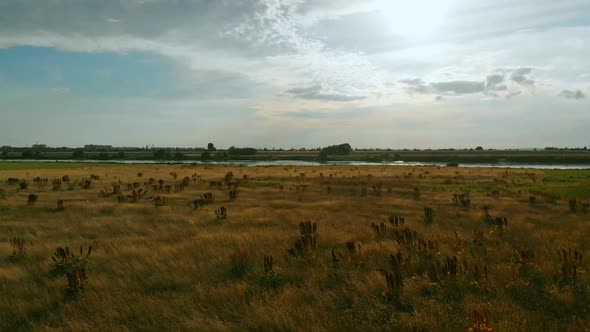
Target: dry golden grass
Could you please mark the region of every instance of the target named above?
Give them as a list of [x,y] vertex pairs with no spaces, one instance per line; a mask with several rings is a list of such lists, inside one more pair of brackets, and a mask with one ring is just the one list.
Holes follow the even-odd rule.
[[[320,331],[327,330],[490,331],[553,330],[585,331],[590,324],[587,257],[590,252],[590,215],[579,209],[576,213],[569,211],[568,199],[587,201],[590,172],[382,166],[256,167],[153,165],[136,165],[115,167],[30,169],[0,171],[0,187],[6,195],[0,202],[0,330],[12,331],[23,330],[251,330]],[[76,295],[64,296],[65,277],[56,275],[51,257],[57,247],[70,247],[76,254],[80,245],[94,247],[88,259],[88,284]],[[298,225],[307,220],[317,224],[317,245],[307,247],[295,256],[287,254],[298,238],[307,242]],[[395,241],[406,227],[417,233],[418,239],[437,243],[436,250],[424,249],[414,242]],[[122,196],[130,196],[132,183],[149,190],[145,196],[119,204],[113,185],[119,183]],[[25,239],[25,256],[13,258],[10,240],[16,237]],[[507,226],[494,226],[484,218],[483,206],[487,207],[491,217],[507,217]],[[453,203],[451,194],[469,192],[470,208]],[[385,274],[398,272],[403,280],[400,294],[395,293],[395,280],[386,281]],[[213,193],[214,201],[194,210],[193,202],[206,193]],[[445,258],[457,256],[458,270],[449,276]],[[580,264],[571,252],[566,261],[557,251],[572,248],[583,256]],[[9,177],[29,181],[27,190],[5,182]],[[424,207],[433,208],[435,218],[430,226],[424,222]],[[229,197],[226,180],[237,184],[237,200]],[[51,182],[66,175],[71,179],[55,191]],[[405,217],[405,223],[396,227],[387,220],[392,215]],[[400,253],[404,261],[397,267],[392,266],[389,256]],[[386,230],[378,238],[370,225],[384,223]],[[272,270],[264,267],[264,256],[273,256]],[[227,220],[215,216],[221,207],[227,208]],[[175,188],[188,176],[188,185],[175,192]],[[29,194],[37,194],[37,202],[27,204]],[[558,193],[561,199],[554,203],[548,193]],[[151,188],[163,179],[163,191]],[[99,191],[107,186],[107,197],[99,197]],[[83,189],[83,180],[90,180],[90,188]],[[420,199],[415,198],[415,188],[420,188]],[[58,209],[58,200],[63,200],[63,210]],[[354,252],[345,243],[353,242]],[[152,197],[161,196],[156,205]],[[144,186],[152,177],[155,183]]]

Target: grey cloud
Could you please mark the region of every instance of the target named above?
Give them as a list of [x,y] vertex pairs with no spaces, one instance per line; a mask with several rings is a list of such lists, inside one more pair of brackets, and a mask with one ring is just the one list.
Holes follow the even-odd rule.
[[531,73],[533,69],[531,68],[526,67],[522,68],[519,68],[511,72],[511,80],[521,85],[528,86],[534,86],[535,81],[532,80],[526,77],[527,75]]
[[300,99],[315,100],[345,102],[360,100],[364,99],[367,97],[359,96],[351,96],[336,94],[327,94],[321,93],[321,86],[313,86],[309,87],[301,88],[296,88],[286,91],[291,94],[296,98]]
[[420,85],[424,84],[424,81],[422,79],[418,78],[415,78],[411,79],[403,79],[398,82],[410,85]]
[[574,90],[576,91],[568,90],[567,89],[562,91],[559,94],[559,96],[567,99],[574,99],[578,100],[583,99],[585,98],[585,94],[580,90]]
[[421,79],[417,78],[409,79],[400,80],[400,82],[406,84],[407,86],[406,90],[410,93],[427,94],[452,95],[462,95],[483,92],[485,88],[485,83],[478,81],[466,81],[458,80],[454,81],[436,82],[427,83]]
[[511,92],[506,95],[506,99],[510,99],[519,95],[523,92],[520,91],[515,91]]
[[430,85],[435,91],[439,93],[460,95],[463,94],[469,94],[483,92],[485,87],[484,82],[474,81],[449,81],[447,82],[439,82],[431,83]]
[[507,86],[503,85],[500,85],[500,83],[503,83],[505,78],[503,74],[491,74],[493,75],[488,75],[486,78],[486,89],[489,90],[505,90]]

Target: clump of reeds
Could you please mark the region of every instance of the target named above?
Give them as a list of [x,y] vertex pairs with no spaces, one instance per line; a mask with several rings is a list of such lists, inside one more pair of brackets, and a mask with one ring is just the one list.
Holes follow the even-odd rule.
[[92,181],[88,179],[85,179],[80,182],[80,187],[83,189],[90,189],[92,185]]
[[264,273],[261,279],[262,286],[273,289],[276,289],[282,286],[284,282],[282,277],[274,270],[274,261],[272,255],[264,255]]
[[398,255],[391,255],[389,260],[391,269],[390,271],[382,269],[380,270],[384,275],[386,283],[385,297],[387,301],[397,306],[401,306],[402,302],[402,294],[404,283],[405,276],[403,272],[404,266],[406,262],[401,253],[396,254]]
[[121,194],[118,195],[118,202],[120,203],[124,203],[128,202],[131,203],[135,203],[142,199],[147,195],[148,191],[148,190],[144,188],[139,188],[141,189],[133,190],[126,196],[125,196]]
[[250,268],[249,263],[249,256],[247,251],[239,249],[235,251],[229,255],[230,265],[231,265],[230,270],[230,275],[235,278],[240,279],[244,278],[248,272]]
[[231,199],[232,201],[237,199],[238,197],[238,193],[240,193],[236,190],[232,190],[228,192],[229,197],[230,201]]
[[27,190],[29,185],[29,183],[25,180],[23,180],[19,182],[19,189],[22,190]]
[[484,233],[485,232],[481,231],[474,230],[472,243],[476,246],[483,246],[485,242],[485,238]]
[[27,203],[29,206],[33,206],[37,203],[38,199],[38,195],[32,193],[27,196]]
[[359,242],[358,244],[353,241],[347,241],[345,244],[346,249],[349,256],[350,257],[360,254],[361,250],[361,245]]
[[107,198],[114,195],[119,195],[121,192],[120,185],[116,184],[112,185],[114,186],[106,187],[104,187],[99,190],[98,197],[105,198]]
[[434,212],[432,208],[428,207],[424,207],[424,221],[426,225],[430,225],[433,224],[434,220]]
[[582,265],[583,255],[576,249],[568,248],[570,249],[563,249],[558,251],[558,255],[560,264],[560,271],[559,280],[562,285],[576,284],[578,277],[578,273]]
[[519,248],[514,250],[514,251],[510,258],[510,262],[512,266],[512,279],[515,280],[526,277],[530,271],[533,264],[534,252],[529,248]]
[[293,247],[287,250],[288,254],[296,257],[303,256],[312,252],[316,249],[318,240],[317,225],[314,221],[313,223],[309,220],[299,223],[299,229],[300,235],[296,240]]
[[33,181],[34,183],[39,184],[47,184],[48,180],[48,178],[43,178],[38,176],[33,179]]
[[405,224],[405,217],[393,215],[389,215],[388,220],[392,226],[397,227],[402,225]]
[[53,179],[52,182],[52,189],[53,191],[57,191],[61,189],[62,187],[62,179],[61,179],[57,178],[59,179]]
[[453,193],[451,197],[452,200],[455,205],[465,208],[467,208],[471,206],[471,201],[469,193]]
[[372,223],[371,226],[374,233],[377,238],[382,238],[386,236],[387,232],[387,227],[385,223],[382,222],[378,224]]
[[24,257],[25,255],[26,257],[25,239],[21,237],[14,237],[9,240],[12,250],[12,255],[9,257],[14,260]]
[[66,297],[77,295],[83,291],[88,283],[88,276],[87,272],[88,268],[88,258],[92,251],[92,247],[90,245],[85,254],[82,245],[80,248],[79,254],[77,255],[67,247],[58,247],[51,258],[55,264],[54,272],[58,275],[66,275],[67,283],[65,290]]
[[415,200],[420,200],[421,196],[421,189],[419,187],[415,187],[413,190],[413,196]]
[[227,208],[226,208],[223,206],[222,206],[215,210],[215,212],[217,220],[226,220],[227,218]]
[[155,207],[167,206],[168,204],[168,198],[164,196],[158,196],[160,195],[153,197],[153,200]]
[[65,205],[63,200],[62,199],[58,199],[60,200],[57,200],[57,205],[56,210],[59,211],[64,211],[65,209]]

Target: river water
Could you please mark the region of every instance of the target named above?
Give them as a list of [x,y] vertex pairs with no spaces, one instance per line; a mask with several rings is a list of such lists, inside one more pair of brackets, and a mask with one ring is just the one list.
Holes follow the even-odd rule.
[[[338,165],[361,166],[445,166],[447,163],[425,162],[407,162],[403,161],[385,162],[338,161],[334,161],[323,163],[308,161],[287,160],[267,161],[188,161],[159,160],[157,161],[151,160],[33,160],[30,159],[26,160],[0,160],[0,162],[23,162],[38,163],[42,162],[83,163],[106,163],[129,164],[188,164],[211,165],[261,166],[323,166]],[[586,169],[590,169],[590,165],[562,164],[541,164],[519,163],[497,163],[493,164],[481,163],[459,163],[459,167],[492,168],[518,168],[541,169],[569,169],[573,170]]]

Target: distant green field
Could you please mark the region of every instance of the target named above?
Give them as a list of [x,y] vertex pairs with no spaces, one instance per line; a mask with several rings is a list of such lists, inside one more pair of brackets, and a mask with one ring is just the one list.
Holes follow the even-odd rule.
[[0,171],[5,170],[16,170],[39,169],[75,169],[93,167],[121,167],[121,164],[111,163],[87,163],[79,162],[81,163],[74,162],[70,163],[58,162],[0,162]]

